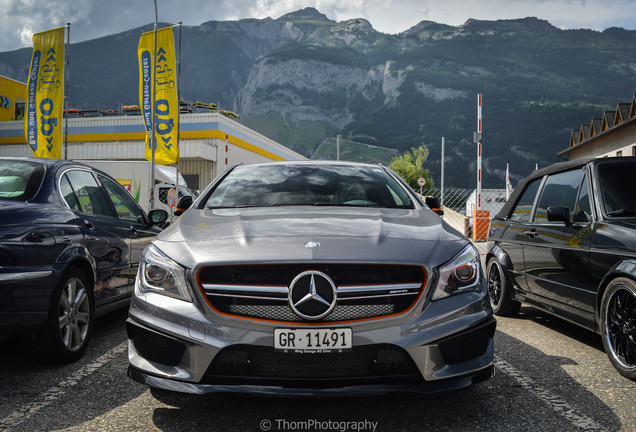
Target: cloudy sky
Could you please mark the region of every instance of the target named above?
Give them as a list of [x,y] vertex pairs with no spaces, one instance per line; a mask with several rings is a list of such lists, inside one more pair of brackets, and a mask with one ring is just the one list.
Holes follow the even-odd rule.
[[[176,23],[180,21],[185,25],[198,25],[207,21],[236,20],[246,18],[278,18],[286,13],[311,6],[316,8],[332,20],[341,21],[353,18],[366,18],[376,30],[386,33],[399,33],[424,20],[453,25],[460,25],[470,18],[485,20],[510,19],[536,16],[564,29],[585,28],[600,30],[610,27],[621,27],[632,30],[636,28],[636,9],[632,0],[401,0],[157,0],[159,22]],[[25,47],[32,47],[31,34],[71,23],[71,43],[78,42],[120,32],[155,22],[154,0],[0,0],[0,51],[9,51]]]

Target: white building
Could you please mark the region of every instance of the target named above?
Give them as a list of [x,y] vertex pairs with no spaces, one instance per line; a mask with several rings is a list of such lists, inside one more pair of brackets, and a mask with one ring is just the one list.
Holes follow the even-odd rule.
[[[203,189],[219,174],[223,172],[228,166],[274,160],[305,160],[305,157],[229,118],[218,113],[201,113],[199,114],[181,114],[180,119],[180,157],[179,170],[191,189]],[[64,119],[68,122],[68,139],[62,154],[65,159],[76,160],[145,160],[145,132],[142,115],[131,116],[107,116]],[[20,120],[0,122],[0,156],[34,156],[24,137],[24,123]]]

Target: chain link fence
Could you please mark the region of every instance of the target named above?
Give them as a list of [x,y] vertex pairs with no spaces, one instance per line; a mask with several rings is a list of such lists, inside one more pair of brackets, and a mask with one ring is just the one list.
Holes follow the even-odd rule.
[[444,210],[444,214],[443,219],[452,226],[467,237],[471,238],[476,241],[485,241],[487,237],[490,220],[502,209],[506,202],[507,198],[506,189],[482,189],[481,196],[481,209],[478,209],[476,203],[476,189],[445,188],[444,190],[432,188],[427,189],[425,188],[420,192],[425,196],[434,196],[439,200]]

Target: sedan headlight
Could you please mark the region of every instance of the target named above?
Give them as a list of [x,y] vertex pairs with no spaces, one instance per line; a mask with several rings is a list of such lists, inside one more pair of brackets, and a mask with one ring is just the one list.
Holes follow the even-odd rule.
[[144,252],[137,277],[138,287],[141,293],[151,292],[191,302],[192,298],[187,283],[185,276],[185,269],[164,254],[157,248],[153,245],[149,245]]
[[433,295],[431,300],[437,300],[457,294],[469,291],[479,291],[481,288],[479,283],[480,273],[480,259],[478,251],[471,245],[467,245],[458,255],[442,266],[439,270],[439,278]]

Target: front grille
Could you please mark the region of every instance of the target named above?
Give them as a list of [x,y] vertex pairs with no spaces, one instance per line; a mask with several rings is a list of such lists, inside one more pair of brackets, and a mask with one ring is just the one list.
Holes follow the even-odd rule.
[[249,345],[236,345],[225,348],[217,354],[206,372],[204,379],[208,382],[216,382],[220,379],[271,379],[294,380],[353,379],[365,379],[396,378],[400,377],[421,378],[417,367],[407,352],[400,347],[388,344],[357,346],[341,352],[317,353],[302,353],[286,352],[269,347]]
[[337,287],[337,302],[331,313],[319,320],[311,321],[318,323],[330,323],[382,317],[404,312],[413,306],[419,297],[426,283],[426,272],[422,267],[403,265],[345,264],[321,264],[291,264],[210,266],[200,270],[198,280],[200,289],[211,307],[222,313],[243,318],[260,319],[293,323],[306,321],[294,313],[288,302],[288,286],[296,276],[308,270],[319,271],[329,276]]

